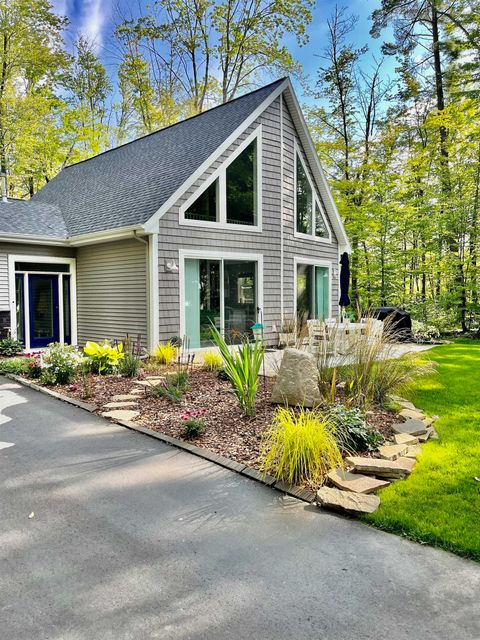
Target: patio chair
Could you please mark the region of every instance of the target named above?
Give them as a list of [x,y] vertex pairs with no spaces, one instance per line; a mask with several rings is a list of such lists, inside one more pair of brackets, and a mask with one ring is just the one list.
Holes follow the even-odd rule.
[[318,319],[307,320],[308,336],[308,341],[309,351],[316,352],[321,348],[326,349],[326,354],[336,356],[337,346],[336,336],[332,334],[331,328],[323,321]]

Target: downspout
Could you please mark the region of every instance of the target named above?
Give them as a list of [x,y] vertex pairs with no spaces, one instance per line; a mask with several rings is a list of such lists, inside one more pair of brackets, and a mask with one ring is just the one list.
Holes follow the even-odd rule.
[[136,229],[133,233],[133,238],[147,246],[147,282],[148,316],[147,321],[148,331],[147,342],[148,350],[151,354],[159,341],[159,289],[158,244],[158,233],[152,233],[148,235],[148,240],[138,235]]

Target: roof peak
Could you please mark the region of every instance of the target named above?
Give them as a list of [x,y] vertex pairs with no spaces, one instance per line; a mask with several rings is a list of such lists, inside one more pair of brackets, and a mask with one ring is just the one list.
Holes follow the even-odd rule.
[[277,85],[279,85],[287,80],[289,76],[285,76],[272,82],[262,86],[254,90],[215,106],[166,126],[133,139],[105,150],[99,153],[69,165],[66,165],[63,170],[71,168],[117,150],[163,132],[171,129],[186,122],[199,118],[215,110],[218,110],[237,101],[241,100],[256,93]]

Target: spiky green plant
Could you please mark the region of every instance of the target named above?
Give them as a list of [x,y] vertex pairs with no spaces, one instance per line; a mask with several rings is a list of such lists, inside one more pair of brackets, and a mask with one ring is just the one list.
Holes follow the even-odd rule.
[[241,344],[231,349],[227,344],[217,328],[212,324],[211,331],[213,340],[218,348],[223,361],[223,368],[225,373],[232,385],[238,401],[244,413],[248,417],[252,417],[255,412],[255,404],[258,387],[259,375],[260,368],[262,364],[264,355],[264,348],[262,343],[258,340],[251,342],[245,337]]

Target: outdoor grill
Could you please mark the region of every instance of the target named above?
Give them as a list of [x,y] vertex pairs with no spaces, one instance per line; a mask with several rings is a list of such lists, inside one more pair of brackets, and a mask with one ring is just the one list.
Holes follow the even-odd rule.
[[374,318],[384,321],[388,319],[390,326],[390,331],[395,339],[404,342],[412,341],[412,322],[410,314],[400,308],[394,307],[380,307],[372,310],[372,314]]

